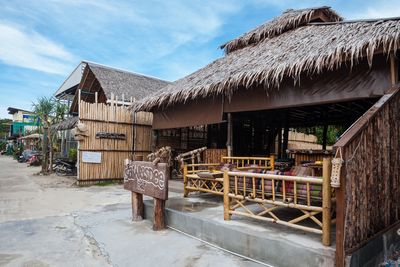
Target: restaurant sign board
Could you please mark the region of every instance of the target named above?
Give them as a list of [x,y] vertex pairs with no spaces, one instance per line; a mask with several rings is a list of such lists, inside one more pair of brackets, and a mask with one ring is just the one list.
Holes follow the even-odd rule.
[[163,200],[168,200],[168,183],[169,175],[168,168],[166,163],[159,163],[155,165],[151,162],[125,160],[124,179],[124,189],[134,192],[152,197]]

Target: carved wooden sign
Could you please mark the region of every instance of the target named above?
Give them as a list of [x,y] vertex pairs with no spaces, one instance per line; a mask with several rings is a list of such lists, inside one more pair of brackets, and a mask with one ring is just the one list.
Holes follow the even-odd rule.
[[111,139],[126,140],[126,136],[125,134],[113,133],[103,132],[100,132],[96,133],[96,138],[101,139]]
[[168,200],[168,179],[169,174],[166,163],[159,163],[155,165],[151,162],[125,160],[124,181],[124,189],[141,194],[163,200]]

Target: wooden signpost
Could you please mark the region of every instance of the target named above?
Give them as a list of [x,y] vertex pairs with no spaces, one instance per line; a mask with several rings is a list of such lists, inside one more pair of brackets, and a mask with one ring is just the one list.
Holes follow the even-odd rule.
[[143,194],[154,198],[154,203],[153,230],[160,230],[165,228],[164,212],[165,202],[168,198],[168,187],[169,173],[167,163],[160,163],[154,164],[153,162],[137,161],[125,160],[124,183],[124,189],[128,190],[132,192],[132,221],[139,221],[143,219]]

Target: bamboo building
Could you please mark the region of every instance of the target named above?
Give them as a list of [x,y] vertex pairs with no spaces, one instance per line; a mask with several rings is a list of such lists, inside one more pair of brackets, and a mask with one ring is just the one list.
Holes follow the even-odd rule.
[[[347,129],[334,146],[333,154],[340,152],[339,158],[345,163],[341,166],[338,186],[333,191],[332,209],[335,241],[336,265],[341,266],[356,259],[356,252],[381,233],[388,231],[400,222],[400,113],[399,72],[400,18],[391,18],[356,20],[346,20],[328,6],[298,10],[288,10],[278,17],[222,45],[225,55],[191,74],[169,84],[135,104],[133,110],[153,113],[153,130],[158,130],[208,125],[208,144],[215,143],[228,150],[228,156],[283,156],[287,147],[289,128],[334,125],[341,125]],[[258,175],[253,177],[273,180],[280,177]],[[229,219],[231,214],[237,214],[229,208],[225,218]],[[229,193],[225,199],[234,199],[235,193]],[[275,140],[279,140],[278,150],[274,149]],[[250,196],[242,195],[242,199],[251,201]],[[267,201],[275,203],[275,191],[272,199]],[[289,205],[284,200],[278,205]]]

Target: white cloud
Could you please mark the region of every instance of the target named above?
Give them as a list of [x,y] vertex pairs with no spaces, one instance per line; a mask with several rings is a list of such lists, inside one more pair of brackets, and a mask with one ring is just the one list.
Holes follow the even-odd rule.
[[347,14],[349,15],[345,18],[352,19],[364,19],[377,18],[398,17],[400,14],[400,6],[397,4],[392,6],[384,5],[378,5],[373,7],[369,7],[359,12],[351,14]]
[[314,0],[304,0],[300,1],[296,0],[250,0],[251,4],[256,7],[261,8],[259,7],[266,8],[275,7],[280,9],[283,11],[287,9],[296,9],[314,7],[327,5],[326,4],[327,1],[319,0],[318,1]]
[[0,22],[0,60],[6,64],[32,69],[48,73],[64,75],[71,69],[69,63],[75,60],[73,55],[60,45],[54,42],[34,31],[27,32],[16,26]]
[[349,20],[354,19],[372,19],[379,18],[396,17],[400,16],[400,6],[398,0],[381,0],[377,1],[358,1],[353,3],[349,1],[347,7],[342,10],[341,12],[344,17]]

